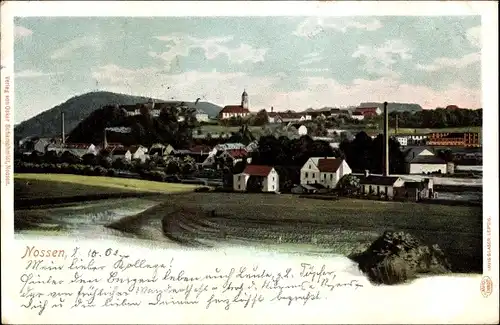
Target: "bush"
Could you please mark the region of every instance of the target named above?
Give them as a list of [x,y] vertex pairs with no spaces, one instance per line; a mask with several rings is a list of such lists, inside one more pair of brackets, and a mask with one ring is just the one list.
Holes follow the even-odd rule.
[[410,234],[403,232],[398,232],[386,231],[383,235],[374,241],[364,252],[351,254],[349,257],[359,264],[360,270],[366,274],[372,282],[380,284],[395,284],[404,282],[409,279],[415,274],[420,273],[428,273],[441,274],[451,272],[451,266],[438,245],[427,246],[423,244]]
[[107,169],[101,166],[96,166],[94,169],[94,175],[99,176],[106,176],[108,171],[107,170]]
[[366,271],[367,275],[372,282],[376,284],[384,284],[391,285],[403,283],[411,279],[415,278],[415,274],[412,271],[409,265],[402,259],[395,255],[391,255],[375,264],[375,265]]
[[201,188],[197,188],[196,187],[195,192],[209,192],[210,190],[210,188],[208,187],[199,187]]

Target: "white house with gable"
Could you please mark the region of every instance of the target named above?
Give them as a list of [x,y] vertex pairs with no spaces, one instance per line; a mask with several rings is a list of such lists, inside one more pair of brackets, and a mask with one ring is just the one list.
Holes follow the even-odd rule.
[[409,174],[417,174],[440,173],[447,173],[447,162],[437,156],[431,151],[429,149],[421,148],[413,148],[407,152],[405,157],[406,167],[406,172]]
[[242,173],[233,175],[233,187],[234,191],[241,192],[247,191],[249,183],[250,178],[253,178],[253,182],[258,186],[260,191],[265,192],[279,192],[279,176],[275,169],[271,166],[255,165],[248,165]]
[[314,184],[320,184],[328,188],[335,188],[338,182],[344,175],[353,173],[345,160],[332,157],[311,157],[304,165],[301,169],[301,185]]

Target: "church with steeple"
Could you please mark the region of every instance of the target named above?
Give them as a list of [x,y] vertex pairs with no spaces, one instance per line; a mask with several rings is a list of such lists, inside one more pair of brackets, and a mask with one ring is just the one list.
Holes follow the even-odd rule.
[[249,101],[247,93],[245,89],[241,96],[241,104],[239,105],[229,105],[224,107],[219,113],[219,119],[228,119],[234,117],[240,117],[244,118],[250,115],[249,106]]

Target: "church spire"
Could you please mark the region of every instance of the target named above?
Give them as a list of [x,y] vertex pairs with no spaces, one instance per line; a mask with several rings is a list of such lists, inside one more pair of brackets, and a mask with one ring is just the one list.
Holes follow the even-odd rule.
[[246,89],[244,89],[244,92],[242,94],[241,106],[245,109],[248,109],[249,108],[248,99],[248,95],[246,91]]

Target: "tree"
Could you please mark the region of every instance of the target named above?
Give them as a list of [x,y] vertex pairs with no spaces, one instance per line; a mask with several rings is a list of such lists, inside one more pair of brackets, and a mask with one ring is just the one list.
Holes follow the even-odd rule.
[[98,159],[95,154],[90,153],[88,153],[82,156],[82,163],[86,165],[90,165],[94,166],[98,164]]
[[337,188],[344,194],[350,195],[355,193],[359,191],[361,186],[359,178],[351,174],[347,174],[342,177],[337,184]]
[[255,126],[261,126],[269,123],[269,117],[267,112],[265,109],[261,109],[253,118],[253,123],[251,123]]

